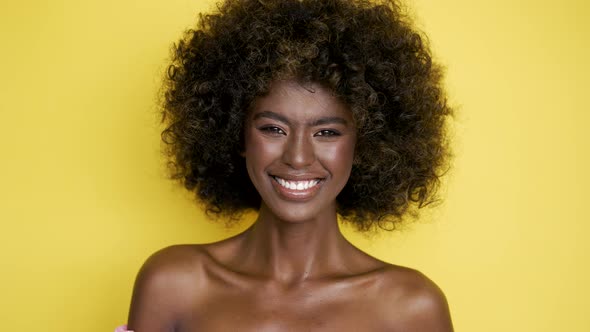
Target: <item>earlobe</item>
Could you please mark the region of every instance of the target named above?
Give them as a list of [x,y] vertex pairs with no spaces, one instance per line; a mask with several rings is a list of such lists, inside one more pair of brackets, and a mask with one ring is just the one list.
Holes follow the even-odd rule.
[[246,154],[246,149],[244,141],[244,137],[242,136],[239,143],[234,150],[235,152],[236,150],[237,154],[244,158],[245,158]]

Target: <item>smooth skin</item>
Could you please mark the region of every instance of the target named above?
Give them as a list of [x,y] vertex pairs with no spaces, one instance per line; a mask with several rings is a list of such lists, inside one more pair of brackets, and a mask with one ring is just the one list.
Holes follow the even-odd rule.
[[[362,252],[347,241],[338,230],[336,208],[336,197],[348,180],[354,159],[356,130],[351,113],[330,91],[317,84],[302,85],[291,80],[274,83],[269,94],[257,99],[252,106],[245,124],[245,158],[249,176],[262,198],[258,219],[247,231],[221,242],[202,245],[175,245],[156,252],[145,262],[136,279],[127,327],[137,332],[258,331],[377,331],[448,332],[453,330],[447,302],[441,290],[425,276],[414,270],[382,262]],[[316,186],[302,190],[282,187],[279,178],[285,180],[318,182]]]

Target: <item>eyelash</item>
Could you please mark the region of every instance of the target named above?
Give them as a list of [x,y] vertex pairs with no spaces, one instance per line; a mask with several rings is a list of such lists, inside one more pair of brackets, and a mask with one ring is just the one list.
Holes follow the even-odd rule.
[[315,135],[313,136],[322,136],[327,137],[336,136],[340,136],[340,133],[336,131],[332,130],[324,129],[322,130],[321,130]]
[[[266,132],[273,135],[282,135],[286,134],[285,131],[278,127],[274,126],[266,126],[268,127],[263,127],[258,130],[260,130],[264,132]],[[338,136],[342,135],[338,132],[333,130],[324,129],[319,131],[313,136],[326,137]]]
[[274,126],[266,126],[268,127],[264,127],[260,128],[261,131],[274,135],[279,135],[286,134],[281,128]]

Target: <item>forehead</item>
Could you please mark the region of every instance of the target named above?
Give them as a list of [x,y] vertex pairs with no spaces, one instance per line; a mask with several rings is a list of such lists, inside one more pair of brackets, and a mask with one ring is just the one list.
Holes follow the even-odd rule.
[[261,112],[273,112],[278,113],[296,122],[303,122],[322,117],[340,117],[352,124],[353,120],[351,112],[346,104],[340,100],[328,89],[317,83],[302,84],[295,81],[279,81],[272,84],[270,90],[266,95],[256,98],[253,103],[250,114],[250,118]]

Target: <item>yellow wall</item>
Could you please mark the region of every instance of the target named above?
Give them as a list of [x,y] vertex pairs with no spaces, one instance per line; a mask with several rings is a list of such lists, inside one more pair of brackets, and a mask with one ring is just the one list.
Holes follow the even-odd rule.
[[[0,267],[0,313],[3,331],[109,331],[126,319],[132,283],[140,264],[154,250],[173,243],[204,242],[230,235],[221,228],[203,220],[203,215],[182,190],[163,179],[154,98],[169,46],[193,20],[196,12],[210,5],[187,0],[99,1],[37,1],[0,3],[0,145],[2,156],[0,166]],[[589,5],[583,0],[532,1],[417,0],[411,4],[421,26],[429,33],[437,56],[448,65],[448,83],[453,103],[460,107],[455,126],[457,159],[449,178],[446,202],[431,216],[400,233],[386,235],[372,242],[347,230],[346,234],[363,248],[382,259],[419,268],[439,283],[448,296],[457,331],[590,331],[590,257],[588,191],[590,186],[589,125]]]

